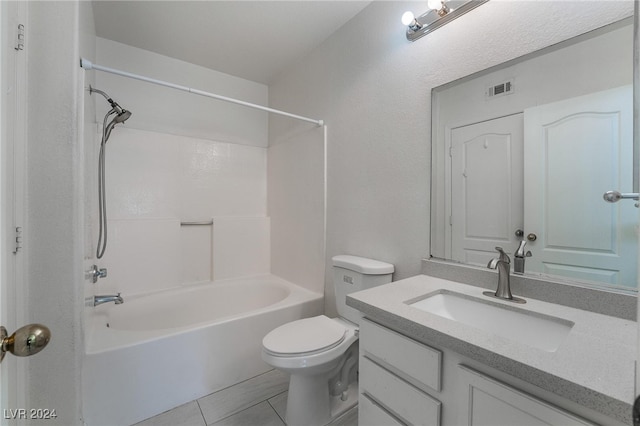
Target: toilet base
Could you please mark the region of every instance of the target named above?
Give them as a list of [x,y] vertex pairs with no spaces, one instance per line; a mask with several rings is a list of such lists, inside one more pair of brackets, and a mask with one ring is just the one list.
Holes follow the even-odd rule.
[[[292,375],[290,381],[285,421],[287,425],[304,426],[323,426],[329,423],[357,405],[358,397],[358,381],[350,383],[347,391],[342,396],[330,396],[328,390],[328,375],[312,376]],[[342,397],[346,397],[343,402]]]

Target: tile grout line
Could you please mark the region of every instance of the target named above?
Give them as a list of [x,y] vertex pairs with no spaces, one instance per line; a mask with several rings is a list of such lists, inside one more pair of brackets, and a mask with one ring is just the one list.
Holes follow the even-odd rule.
[[214,422],[210,424],[207,423],[205,418],[205,425],[209,426],[224,420],[250,409],[264,402],[267,402],[269,406],[275,413],[278,417],[280,417],[277,413],[277,411],[272,407],[270,403],[268,403],[268,399],[266,399],[258,402],[241,410],[235,412],[225,417],[218,419]]
[[273,369],[271,369],[265,372],[249,378],[242,381],[220,389],[199,398],[197,400],[201,399],[206,398],[219,392],[232,388],[241,384],[272,372],[277,370]]
[[267,398],[267,402],[271,407],[276,414],[281,420],[286,426],[286,422],[284,418],[282,418],[271,402],[268,400],[283,394],[286,392],[288,392],[288,388],[287,390],[280,393],[268,399]]
[[[206,395],[188,402],[184,404],[187,404],[192,402],[196,403],[199,411],[203,420],[204,424],[208,426],[207,420],[200,403],[200,399],[201,400],[215,394],[232,388],[248,381],[258,378],[276,370],[272,369],[265,372],[249,378]],[[281,419],[274,407],[267,401],[270,399],[283,393],[287,391],[287,390],[267,397],[259,401],[254,404],[243,409],[235,412],[225,417],[218,419],[214,422],[212,424],[228,418],[245,410],[253,407],[263,402],[267,402],[270,407],[276,414]],[[169,409],[164,412],[152,417],[142,420],[141,422],[170,412],[174,410],[180,406]]]
[[[272,394],[254,402],[255,403],[240,410],[231,413],[224,417],[217,419],[210,424],[214,424],[221,421],[254,407],[266,401],[268,405],[281,420],[281,418],[273,406],[269,402],[268,400],[288,391],[287,389],[279,393]],[[197,403],[201,414],[204,420],[205,425],[209,426],[209,424],[200,404],[200,400],[204,399],[223,391],[228,390],[241,384],[260,377],[272,372],[276,371],[276,369],[272,369],[265,372],[257,375],[232,385],[202,397],[195,400]],[[284,420],[281,421],[286,424]]]
[[201,407],[199,402],[197,398],[195,401],[197,405],[200,412],[201,416],[203,420],[204,425],[207,426],[207,422]]

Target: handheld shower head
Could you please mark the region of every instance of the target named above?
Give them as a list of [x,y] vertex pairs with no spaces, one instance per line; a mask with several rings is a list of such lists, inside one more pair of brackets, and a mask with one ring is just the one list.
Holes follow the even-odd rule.
[[[131,115],[130,111],[124,109],[103,91],[96,89],[89,85],[89,90],[90,94],[97,93],[101,95],[108,101],[112,108],[105,116],[104,123],[104,136],[101,144],[105,144],[107,141],[113,128],[116,124],[125,122]],[[117,114],[107,125],[106,122],[107,118],[113,114]]]
[[[130,111],[122,109],[107,125],[105,128],[105,137],[104,144],[107,141],[113,128],[116,124],[125,122],[132,114]],[[116,110],[115,107],[112,111]]]
[[[89,86],[90,95],[94,92],[101,94],[110,104],[111,108],[105,115],[103,121],[102,140],[101,138],[98,166],[98,187],[99,221],[99,232],[96,256],[99,260],[104,255],[107,243],[107,217],[106,202],[105,179],[105,160],[106,144],[115,125],[119,123],[123,123],[131,117],[131,112],[122,108],[104,92]],[[112,115],[113,117],[107,125],[107,121]]]
[[116,117],[114,117],[113,121],[116,123],[122,123],[126,121],[132,114],[130,111],[122,109],[120,113],[118,113]]

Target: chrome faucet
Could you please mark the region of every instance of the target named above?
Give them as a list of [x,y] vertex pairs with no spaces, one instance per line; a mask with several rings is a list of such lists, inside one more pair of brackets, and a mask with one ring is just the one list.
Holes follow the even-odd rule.
[[522,240],[519,244],[518,248],[514,254],[514,273],[519,274],[524,273],[525,265],[525,257],[531,257],[532,255],[531,251],[525,251],[526,241]]
[[120,292],[116,295],[98,295],[94,296],[94,306],[97,306],[104,303],[114,302],[116,304],[120,304],[124,303],[124,299],[120,296]]
[[93,284],[97,283],[98,279],[107,277],[107,269],[105,268],[98,268],[98,266],[94,264],[91,268],[90,270],[86,271],[85,276],[86,279],[91,279],[91,280]]
[[519,303],[525,303],[524,300],[513,296],[510,289],[510,268],[511,264],[509,256],[504,251],[501,247],[494,247],[500,253],[499,257],[490,260],[487,266],[490,269],[498,269],[498,286],[495,293],[490,291],[483,292],[485,295],[511,301]]

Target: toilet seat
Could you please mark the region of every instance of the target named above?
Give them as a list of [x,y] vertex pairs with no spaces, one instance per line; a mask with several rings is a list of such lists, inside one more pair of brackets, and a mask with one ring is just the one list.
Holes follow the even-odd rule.
[[314,317],[298,320],[283,325],[273,330],[264,337],[263,342],[263,346],[266,352],[279,357],[296,357],[304,355],[311,355],[327,351],[337,346],[344,341],[347,334],[347,330],[342,324],[323,315]]

